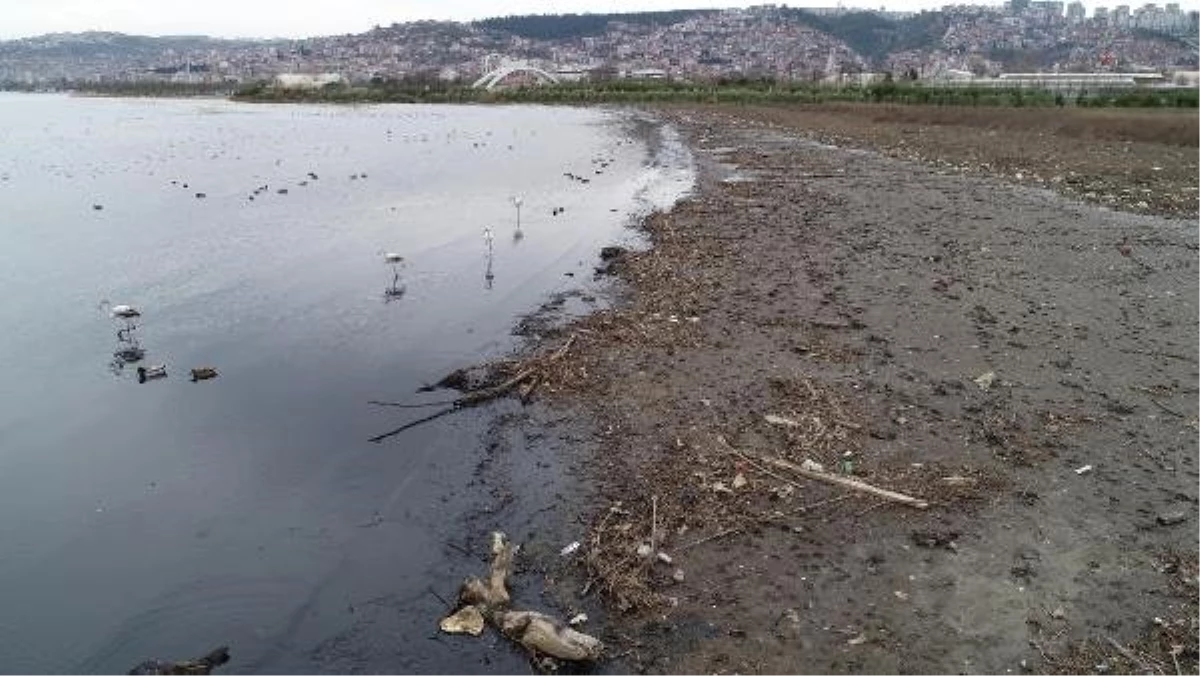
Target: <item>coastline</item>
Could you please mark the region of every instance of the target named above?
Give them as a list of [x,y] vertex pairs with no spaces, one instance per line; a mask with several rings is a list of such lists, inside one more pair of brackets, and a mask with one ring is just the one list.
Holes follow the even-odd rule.
[[[968,175],[881,154],[813,143],[813,133],[751,109],[671,107],[658,112],[682,131],[702,163],[699,187],[692,197],[643,223],[653,248],[619,257],[615,306],[542,334],[548,347],[575,335],[573,348],[538,387],[536,411],[566,426],[546,433],[567,447],[591,494],[571,499],[592,515],[578,564],[538,557],[556,599],[568,606],[604,598],[612,612],[602,633],[620,664],[651,672],[1056,671],[1141,669],[1157,663],[1195,669],[1196,342],[1195,233],[1191,223],[1103,210],[987,176]],[[729,452],[728,446],[823,467],[931,501],[923,512],[786,475]],[[641,561],[633,550],[652,539],[671,564]],[[799,423],[785,428],[764,421],[768,414]]]

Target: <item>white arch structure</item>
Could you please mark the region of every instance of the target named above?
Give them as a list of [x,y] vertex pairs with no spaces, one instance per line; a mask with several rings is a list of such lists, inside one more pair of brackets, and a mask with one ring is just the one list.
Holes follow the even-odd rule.
[[515,73],[526,73],[534,76],[543,83],[557,84],[561,81],[557,76],[527,62],[514,61],[495,59],[499,62],[493,67],[489,68],[492,64],[494,55],[489,55],[485,60],[485,73],[472,84],[473,88],[484,88],[492,91],[502,80]]

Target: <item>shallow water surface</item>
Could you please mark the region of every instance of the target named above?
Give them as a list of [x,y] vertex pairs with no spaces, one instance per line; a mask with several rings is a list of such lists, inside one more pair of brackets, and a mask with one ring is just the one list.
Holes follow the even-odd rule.
[[[232,671],[483,671],[523,669],[523,659],[511,651],[471,652],[437,639],[434,583],[453,594],[445,544],[470,500],[469,482],[487,415],[453,415],[376,445],[369,438],[423,414],[369,406],[368,399],[404,399],[452,369],[511,350],[510,326],[549,294],[585,283],[600,246],[631,237],[624,226],[649,209],[665,207],[691,186],[690,159],[668,129],[656,128],[656,151],[631,135],[628,115],[594,110],[517,107],[241,105],[222,101],[119,100],[3,94],[0,103],[0,350],[6,365],[0,395],[0,668],[7,672],[124,671],[145,657],[188,658],[224,642],[232,646]],[[115,359],[122,324],[97,306],[103,298],[142,310],[132,335],[146,355],[136,364]],[[134,368],[165,363],[168,377],[139,384]],[[187,370],[203,365],[220,371],[214,380],[189,383]],[[383,260],[384,251],[405,256],[397,271]]]

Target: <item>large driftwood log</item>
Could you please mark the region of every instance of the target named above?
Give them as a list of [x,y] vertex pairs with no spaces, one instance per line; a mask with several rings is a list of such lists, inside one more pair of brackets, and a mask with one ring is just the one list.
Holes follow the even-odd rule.
[[574,630],[560,620],[539,612],[509,609],[510,597],[507,587],[507,580],[512,571],[516,549],[501,532],[492,533],[492,561],[488,578],[484,580],[471,576],[465,580],[459,592],[458,609],[439,624],[446,633],[470,633],[476,636],[482,629],[482,622],[486,620],[508,638],[521,645],[534,656],[547,656],[562,660],[583,661],[599,659],[603,649],[603,643],[594,637]]

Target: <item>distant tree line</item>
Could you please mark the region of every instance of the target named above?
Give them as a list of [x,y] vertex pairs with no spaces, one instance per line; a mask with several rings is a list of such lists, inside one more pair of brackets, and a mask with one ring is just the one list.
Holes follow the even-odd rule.
[[833,102],[866,102],[920,105],[989,107],[1048,107],[1069,105],[1107,107],[1157,107],[1198,108],[1200,94],[1194,89],[1157,89],[1078,92],[1069,97],[1041,89],[941,87],[890,78],[882,82],[864,86],[829,87],[813,83],[781,82],[766,78],[724,78],[711,82],[652,81],[617,79],[550,86],[510,87],[489,91],[427,77],[380,79],[358,84],[331,84],[317,90],[279,89],[262,82],[244,86],[233,95],[236,100],[267,102],[402,103],[532,103],[578,105],[603,104],[705,103],[745,105],[754,104],[819,104]]
[[840,39],[871,63],[878,64],[890,53],[908,50],[927,49],[938,44],[948,26],[947,15],[938,11],[926,11],[904,19],[894,20],[872,11],[853,11],[841,14],[824,16],[798,8],[783,8],[784,14],[790,18]]
[[101,96],[142,97],[198,97],[229,96],[236,92],[237,84],[222,82],[178,82],[162,80],[88,82],[74,82],[64,79],[58,79],[34,83],[15,81],[0,81],[0,90],[26,92],[71,92]]

